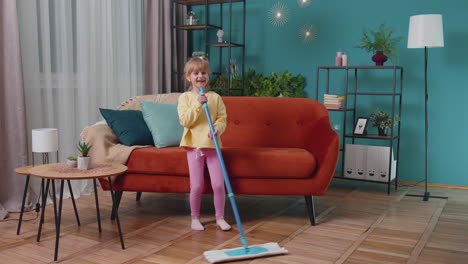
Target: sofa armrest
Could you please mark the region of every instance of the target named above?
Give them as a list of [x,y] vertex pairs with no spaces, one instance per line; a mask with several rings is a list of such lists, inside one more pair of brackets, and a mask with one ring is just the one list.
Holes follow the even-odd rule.
[[323,190],[321,194],[316,194],[319,195],[325,193],[334,175],[338,161],[339,155],[339,135],[332,129],[328,114],[319,119],[312,128],[313,136],[307,138],[306,149],[316,157],[317,161],[317,168],[314,174],[315,184],[319,184],[318,189]]

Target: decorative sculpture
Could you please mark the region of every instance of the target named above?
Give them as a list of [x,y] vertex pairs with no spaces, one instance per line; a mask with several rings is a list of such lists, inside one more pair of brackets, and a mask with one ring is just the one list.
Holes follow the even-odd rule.
[[187,15],[186,24],[187,25],[197,25],[198,23],[198,18],[195,12],[191,11],[189,11]]
[[218,43],[223,43],[223,39],[224,31],[220,29],[220,30],[217,31]]

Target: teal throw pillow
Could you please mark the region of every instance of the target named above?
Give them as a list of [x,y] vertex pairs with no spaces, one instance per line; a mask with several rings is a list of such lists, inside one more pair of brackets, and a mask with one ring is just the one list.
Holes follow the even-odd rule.
[[166,147],[179,146],[183,133],[183,126],[179,122],[179,118],[176,104],[167,104],[144,101],[140,102],[140,103],[144,119],[147,125],[153,136],[154,143],[157,148],[162,148]]
[[153,138],[150,131],[147,126],[143,118],[142,112],[137,110],[118,110],[106,109],[100,108],[99,110],[106,121],[116,135],[121,144],[129,146],[136,145],[154,145]]

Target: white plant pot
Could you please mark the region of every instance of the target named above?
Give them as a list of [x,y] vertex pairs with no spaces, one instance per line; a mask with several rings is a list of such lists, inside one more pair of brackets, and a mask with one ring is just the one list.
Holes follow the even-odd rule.
[[77,167],[77,160],[67,160],[66,162],[68,166],[73,167]]
[[78,169],[83,170],[87,170],[91,168],[91,157],[83,157],[79,156],[78,159]]

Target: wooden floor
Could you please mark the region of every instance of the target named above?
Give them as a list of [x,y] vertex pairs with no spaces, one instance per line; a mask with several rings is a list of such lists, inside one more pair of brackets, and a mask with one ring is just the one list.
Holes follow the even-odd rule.
[[[310,263],[346,263],[351,264],[374,263],[468,263],[468,190],[431,187],[431,194],[449,196],[449,200],[435,199],[423,203],[420,198],[404,196],[408,193],[423,193],[422,186],[401,186],[397,192],[387,196],[385,185],[339,180],[335,180],[325,196],[315,198],[319,225],[314,227],[310,225],[305,213],[305,202],[303,197],[260,196],[236,196],[249,244],[277,242],[291,253],[287,255],[236,262],[241,263],[271,263],[275,264]],[[233,224],[234,229],[226,233],[218,229],[214,221],[211,196],[204,196],[202,208],[202,221],[206,226],[206,231],[191,231],[190,225],[188,194],[167,194],[143,193],[142,200],[136,203],[134,193],[124,193],[119,213],[127,249],[121,250],[116,223],[110,220],[111,199],[108,192],[99,192],[103,232],[99,234],[97,225],[94,196],[83,196],[77,200],[81,226],[77,227],[70,199],[64,201],[59,257],[58,263],[138,263],[143,264],[166,263],[207,263],[202,254],[206,250],[234,248],[241,246],[229,204],[226,208],[228,222]],[[21,234],[16,236],[17,221],[0,221],[0,263],[53,263],[55,236],[52,206],[48,206],[41,242],[36,242],[38,219],[23,222]],[[35,219],[36,212],[27,212],[24,219]],[[10,214],[10,218],[18,218],[18,214]]]

